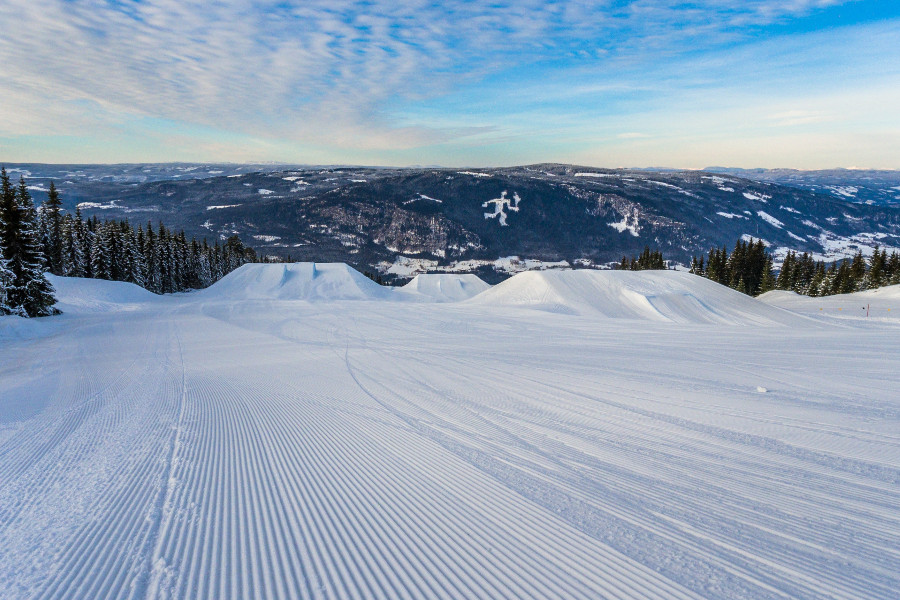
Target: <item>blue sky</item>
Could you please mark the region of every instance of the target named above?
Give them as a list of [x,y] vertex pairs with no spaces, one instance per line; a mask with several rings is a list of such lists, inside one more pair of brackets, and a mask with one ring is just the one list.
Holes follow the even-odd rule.
[[7,0],[0,5],[0,160],[12,162],[272,161],[315,164],[490,166],[553,161],[602,166],[663,166],[691,168],[714,166],[819,168],[842,167],[900,168],[900,2],[889,0],[556,1],[380,0],[353,1],[179,0]]

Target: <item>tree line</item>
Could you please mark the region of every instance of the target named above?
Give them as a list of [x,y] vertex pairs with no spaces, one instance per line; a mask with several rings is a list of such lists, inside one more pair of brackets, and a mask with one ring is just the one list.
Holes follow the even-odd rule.
[[255,251],[241,242],[236,234],[221,244],[187,238],[183,231],[176,232],[159,223],[155,230],[152,224],[134,226],[127,221],[84,219],[78,209],[72,214],[65,212],[54,184],[50,182],[47,200],[36,210],[24,179],[20,177],[19,186],[13,186],[4,167],[0,172],[2,180],[2,202],[0,206],[0,314],[15,314],[28,317],[55,314],[53,290],[45,275],[46,271],[59,276],[82,277],[130,282],[158,294],[178,292],[207,287],[241,265],[258,260]]
[[888,255],[886,250],[876,247],[871,257],[867,259],[860,250],[853,258],[829,263],[815,260],[809,253],[788,252],[776,276],[771,255],[761,240],[751,241],[739,240],[730,254],[726,247],[710,249],[708,257],[693,258],[690,271],[749,295],[755,296],[773,290],[786,290],[809,296],[825,296],[873,289],[887,285],[900,284],[900,254],[895,251]]
[[6,171],[4,167],[0,172],[0,314],[12,314],[28,317],[44,316],[59,313],[53,306],[56,302],[53,289],[45,275],[45,262],[37,220],[37,214],[24,179],[20,178],[19,186],[13,186]]
[[663,270],[668,268],[667,263],[660,250],[650,250],[649,246],[645,246],[645,248],[638,257],[631,257],[630,259],[624,255],[620,264],[616,265],[616,269],[636,271],[643,270]]

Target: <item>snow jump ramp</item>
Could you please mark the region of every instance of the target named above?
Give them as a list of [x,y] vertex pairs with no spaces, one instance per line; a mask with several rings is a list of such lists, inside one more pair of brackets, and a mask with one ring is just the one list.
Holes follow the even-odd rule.
[[303,300],[314,302],[324,302],[336,300],[370,300],[388,298],[391,290],[379,285],[344,263],[317,263],[308,262],[288,264],[247,264],[240,267],[213,285],[200,292],[205,298]]
[[470,303],[529,308],[567,314],[599,315],[606,318],[681,323],[751,325],[787,325],[804,319],[787,311],[776,308],[707,279],[684,272],[670,271],[639,271],[566,270],[562,271],[531,271],[518,274],[475,297]]

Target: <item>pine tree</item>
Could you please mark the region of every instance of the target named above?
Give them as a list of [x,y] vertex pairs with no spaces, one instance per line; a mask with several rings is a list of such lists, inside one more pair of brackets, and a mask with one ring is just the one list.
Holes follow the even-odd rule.
[[88,277],[90,274],[90,233],[87,224],[83,219],[79,207],[76,208],[73,230],[73,234],[75,238],[73,249],[73,253],[70,258],[72,262],[72,275],[79,277]]
[[44,249],[46,261],[49,271],[55,275],[63,275],[63,255],[62,216],[61,212],[62,206],[61,199],[53,181],[49,185],[48,197],[42,208],[45,224],[45,232]]
[[866,262],[861,250],[854,256],[849,268],[849,276],[851,280],[850,289],[846,293],[866,289]]
[[4,223],[2,246],[7,269],[12,273],[12,283],[7,287],[5,302],[13,313],[29,317],[45,316],[57,313],[53,306],[56,301],[53,295],[53,289],[44,273],[44,263],[37,226],[37,213],[31,200],[24,178],[20,178],[18,189],[13,190],[4,168],[0,174],[2,178],[2,219]]
[[887,256],[886,251],[880,249],[876,246],[872,257],[869,262],[868,272],[865,277],[864,285],[865,289],[875,289],[882,286],[885,282],[885,278],[887,265]]
[[794,257],[793,251],[788,251],[783,261],[778,275],[776,281],[776,289],[781,290],[788,290],[790,287],[789,279]]
[[759,295],[776,289],[776,281],[774,273],[773,261],[771,256],[766,252],[759,286]]
[[142,226],[139,226],[134,239],[135,254],[136,260],[133,274],[136,284],[147,289],[148,283],[148,265],[146,253],[146,241]]
[[825,267],[823,262],[817,262],[816,270],[810,283],[808,291],[808,295],[813,297],[823,295],[823,289],[825,285],[826,275]]
[[837,284],[837,288],[834,293],[841,294],[850,293],[856,291],[857,285],[854,275],[853,267],[851,262],[844,260],[838,268]]
[[699,259],[694,255],[691,262],[690,273],[701,276],[705,275],[704,259],[702,255]]
[[900,253],[893,251],[886,265],[886,272],[885,277],[890,285],[900,284]]
[[[14,274],[7,266],[7,262],[3,257],[3,249],[0,247],[0,315],[7,315],[13,313],[13,309],[10,304],[10,300],[8,294],[12,287],[14,279]],[[0,228],[4,224],[0,222]]]
[[[5,229],[5,211],[3,205],[0,203],[0,315],[12,314],[13,310],[9,296],[14,282],[14,274],[8,267],[8,262],[5,258],[7,254],[4,243],[5,237],[4,233]],[[8,179],[4,168],[3,175],[4,179]]]
[[110,248],[109,239],[104,226],[99,226],[94,233],[91,241],[90,254],[90,270],[92,278],[101,279],[111,279],[110,256],[109,257]]
[[80,266],[78,256],[79,251],[78,244],[78,240],[75,221],[71,215],[66,215],[63,220],[61,229],[62,241],[62,252],[61,252],[63,276],[71,277],[82,276],[77,274],[77,271]]

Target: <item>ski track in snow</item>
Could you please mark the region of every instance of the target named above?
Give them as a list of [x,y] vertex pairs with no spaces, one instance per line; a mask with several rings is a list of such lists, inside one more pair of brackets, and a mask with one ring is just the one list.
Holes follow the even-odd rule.
[[260,298],[219,300],[209,292],[157,299],[129,312],[67,314],[56,332],[0,345],[0,593],[1,598],[895,598],[900,584],[900,364],[896,322],[840,321],[755,328],[620,320],[472,303],[310,302]]

